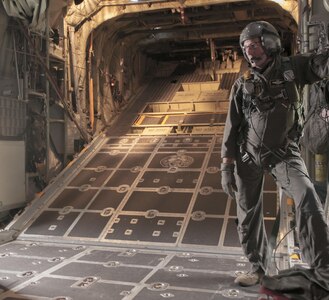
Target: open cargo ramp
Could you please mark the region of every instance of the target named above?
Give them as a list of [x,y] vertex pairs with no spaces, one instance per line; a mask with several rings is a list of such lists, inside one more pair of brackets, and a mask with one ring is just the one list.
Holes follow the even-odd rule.
[[[219,169],[221,138],[228,98],[221,99],[222,107],[214,97],[214,89],[207,92],[197,89],[193,97],[187,95],[183,102],[178,90],[182,85],[182,77],[176,76],[157,81],[157,85],[152,84],[104,135],[97,138],[58,177],[28,208],[1,233],[2,241],[15,239],[0,246],[0,284],[3,289],[0,299],[108,299],[112,300],[121,299],[150,300],[167,298],[180,300],[235,299],[258,299],[257,288],[238,288],[233,282],[236,275],[249,270],[249,264],[241,253],[236,228],[236,204],[221,190]],[[267,231],[271,231],[276,215],[278,198],[276,187],[271,178],[266,176],[264,198],[264,212]],[[163,91],[162,97],[154,97],[154,90]],[[166,93],[166,85],[171,85],[171,96]],[[178,115],[175,121],[166,122]],[[218,87],[222,96],[226,93]],[[209,81],[204,85],[213,86]]]

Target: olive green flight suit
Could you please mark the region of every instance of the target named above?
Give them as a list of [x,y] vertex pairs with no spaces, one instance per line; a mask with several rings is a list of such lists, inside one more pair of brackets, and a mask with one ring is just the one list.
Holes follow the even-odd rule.
[[225,126],[221,152],[221,157],[235,158],[235,177],[238,190],[236,194],[239,237],[244,253],[252,264],[254,271],[260,268],[266,270],[267,238],[264,226],[262,195],[264,179],[264,172],[269,172],[286,194],[295,201],[297,229],[303,259],[313,268],[329,268],[329,231],[324,216],[324,211],[309,176],[297,144],[301,132],[298,119],[301,103],[296,92],[306,84],[311,84],[329,75],[329,53],[322,54],[293,56],[288,59],[280,56],[276,56],[270,66],[261,73],[257,73],[255,69],[240,77],[233,85],[230,96],[230,104]]

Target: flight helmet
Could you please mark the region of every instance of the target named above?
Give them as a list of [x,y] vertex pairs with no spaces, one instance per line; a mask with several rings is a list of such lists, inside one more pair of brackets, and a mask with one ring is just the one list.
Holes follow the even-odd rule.
[[280,37],[278,31],[274,27],[274,26],[269,23],[265,21],[256,21],[248,24],[243,30],[240,35],[240,41],[239,39],[240,47],[242,48],[244,56],[246,57],[245,52],[243,45],[244,41],[250,39],[259,37],[262,45],[265,50],[266,54],[272,56],[278,54],[282,51]]

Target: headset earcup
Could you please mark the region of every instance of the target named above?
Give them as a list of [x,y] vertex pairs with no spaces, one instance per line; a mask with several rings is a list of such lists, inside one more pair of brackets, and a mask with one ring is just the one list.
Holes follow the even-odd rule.
[[281,51],[281,42],[279,38],[271,34],[264,33],[262,37],[262,42],[264,47],[269,54],[276,53],[280,53]]

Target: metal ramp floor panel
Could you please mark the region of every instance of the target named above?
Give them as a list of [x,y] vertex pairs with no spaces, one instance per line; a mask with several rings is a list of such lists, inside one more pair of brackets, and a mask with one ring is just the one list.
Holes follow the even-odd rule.
[[[25,228],[15,241],[0,246],[0,285],[3,289],[0,299],[141,299],[161,299],[165,298],[206,300],[215,299],[258,299],[257,288],[239,288],[233,282],[236,275],[249,270],[249,264],[241,253],[235,224],[236,214],[235,203],[220,189],[220,175],[218,163],[220,137],[216,136],[180,136],[146,137],[128,135],[124,137],[107,137],[82,157],[52,189],[44,194],[46,199],[34,204],[41,209],[25,213]],[[264,195],[265,200],[264,211],[266,227],[270,231],[275,218],[276,202],[273,182],[267,176]]]
[[[47,187],[42,195],[37,199],[0,234],[0,239],[3,243],[0,247],[0,299],[34,299],[47,300],[96,299],[151,300],[168,298],[178,300],[258,299],[258,288],[242,288],[232,283],[237,274],[248,271],[250,266],[242,254],[236,228],[236,205],[221,189],[219,168],[221,135],[216,133],[196,134],[166,134],[152,135],[150,130],[147,134],[131,134],[129,130],[136,116],[144,107],[145,95],[159,95],[152,85],[120,118],[104,135],[97,138]],[[277,191],[271,177],[266,176],[264,196],[264,211],[266,230],[270,232],[276,216]],[[167,79],[171,86],[169,94],[181,83],[179,77],[176,84]],[[167,96],[162,88],[160,95]],[[164,100],[156,96],[155,101]]]
[[[54,189],[54,193],[43,203],[43,207],[30,218],[19,239],[45,241],[52,240],[74,243],[82,240],[87,243],[112,245],[132,243],[141,247],[147,247],[175,249],[185,248],[194,251],[201,248],[209,252],[240,253],[240,246],[231,240],[237,240],[237,233],[233,225],[236,218],[235,203],[221,190],[220,181],[218,136],[173,136],[145,138],[128,136],[120,138],[116,137],[105,138],[98,147],[98,150],[94,149],[89,157],[83,161]],[[264,193],[265,202],[264,209],[265,221],[269,231],[276,216],[276,192],[269,190]]]
[[1,258],[0,283],[3,288],[3,292],[0,297],[5,300],[22,299],[53,299],[62,300],[77,299],[81,300],[100,299],[118,300],[123,299],[153,300],[166,298],[183,300],[190,299],[199,300],[244,299],[249,300],[258,299],[257,287],[251,288],[238,288],[232,283],[236,274],[248,270],[248,266],[244,257],[232,255],[195,253],[191,252],[146,250],[127,248],[104,247],[57,244],[52,243],[15,241],[0,247]]

